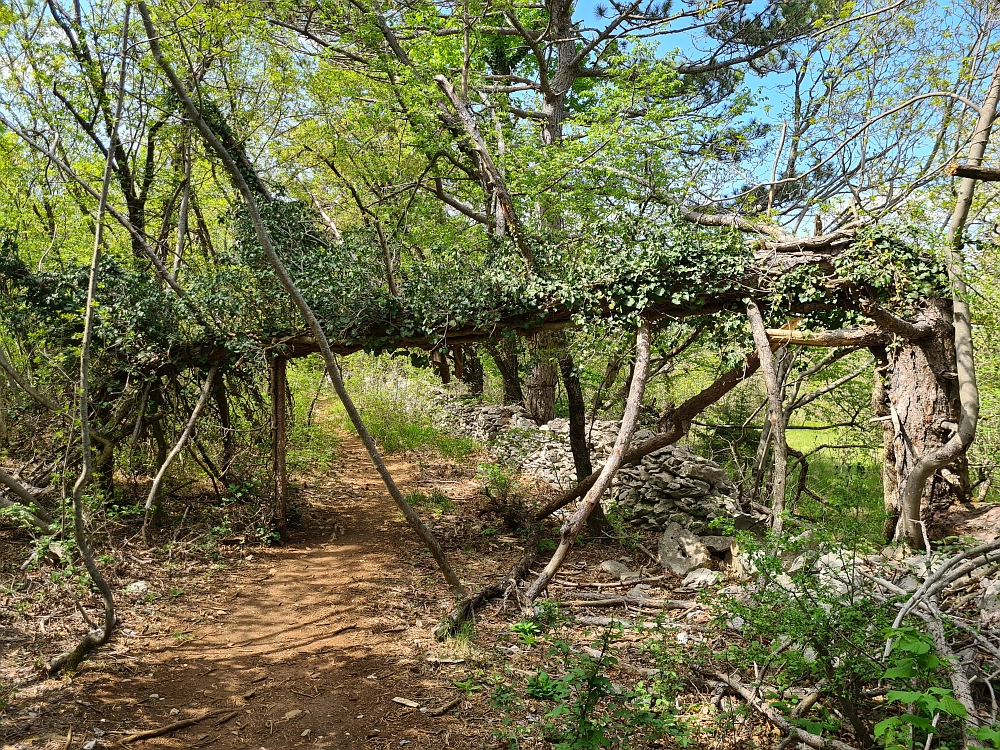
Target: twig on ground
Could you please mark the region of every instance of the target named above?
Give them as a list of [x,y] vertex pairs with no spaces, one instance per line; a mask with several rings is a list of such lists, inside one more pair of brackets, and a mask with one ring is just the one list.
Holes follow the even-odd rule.
[[627,604],[668,609],[690,609],[698,606],[698,602],[687,600],[657,599],[650,599],[630,597],[613,597],[600,599],[557,600],[560,606],[571,607],[597,607]]

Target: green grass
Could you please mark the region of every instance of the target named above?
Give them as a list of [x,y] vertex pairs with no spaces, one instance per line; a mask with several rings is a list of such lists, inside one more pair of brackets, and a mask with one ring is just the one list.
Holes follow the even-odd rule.
[[[880,545],[883,541],[882,533],[885,516],[881,470],[879,465],[863,452],[835,451],[822,451],[809,457],[808,487],[825,500],[824,504],[803,493],[793,512],[817,522],[834,538],[843,542],[861,540]],[[789,494],[793,493],[798,477],[798,468],[791,472],[788,482]]]
[[[435,424],[436,405],[428,394],[439,384],[430,371],[412,366],[409,362],[396,358],[358,354],[344,361],[345,384],[368,430],[382,451],[388,454],[421,450],[433,450],[450,459],[464,459],[478,451],[479,445],[470,438],[451,434]],[[337,430],[357,433],[343,407],[328,384],[320,382],[321,369],[314,363],[306,361],[289,370],[289,378],[295,393],[296,413],[292,442],[302,461],[312,462],[332,456],[330,445],[335,445]],[[308,411],[318,391],[319,395],[312,417],[312,425],[308,424]]]
[[429,510],[435,516],[439,516],[454,509],[454,502],[439,489],[434,489],[428,494],[419,491],[415,491],[408,494],[406,498],[408,503],[415,508],[421,508]]

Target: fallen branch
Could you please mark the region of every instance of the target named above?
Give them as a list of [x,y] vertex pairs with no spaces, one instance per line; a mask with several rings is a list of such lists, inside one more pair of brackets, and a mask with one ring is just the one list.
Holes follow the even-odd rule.
[[611,483],[622,464],[623,458],[636,428],[649,369],[650,355],[650,330],[648,322],[642,320],[637,331],[636,356],[631,386],[624,413],[615,443],[609,456],[593,485],[561,528],[560,542],[545,568],[525,592],[525,603],[528,608],[559,570],[567,555],[590,515]]
[[208,719],[227,713],[233,713],[234,716],[236,712],[229,712],[223,709],[214,709],[206,712],[198,716],[185,719],[166,725],[156,728],[132,734],[127,736],[121,740],[122,745],[162,736],[197,724]]
[[454,708],[460,705],[464,699],[464,696],[460,696],[435,709],[429,710],[426,713],[427,716],[434,717],[438,717],[443,715]]
[[595,607],[631,604],[638,606],[653,607],[668,609],[690,609],[698,606],[698,602],[687,600],[657,599],[647,599],[631,597],[613,597],[601,599],[556,600],[560,606],[571,607]]
[[757,691],[744,684],[736,678],[720,672],[711,674],[717,679],[728,686],[738,694],[752,707],[783,732],[810,747],[823,749],[830,748],[834,750],[858,750],[852,746],[838,740],[824,737],[807,732],[795,726],[782,715],[764,703],[758,698]]
[[[707,387],[677,407],[669,417],[669,429],[625,452],[622,458],[622,467],[637,463],[646,456],[660,449],[675,443],[686,435],[694,418],[708,407],[717,402],[739,384],[756,373],[760,366],[759,355],[755,352],[746,358],[744,363],[726,372]],[[542,520],[584,494],[593,486],[600,474],[599,470],[593,473],[575,487],[555,498],[536,512],[536,519]],[[773,347],[777,348],[778,344],[774,342]]]
[[145,505],[145,516],[142,528],[142,535],[145,542],[147,532],[160,486],[168,468],[184,448],[193,431],[198,418],[210,395],[219,368],[216,364],[210,369],[198,400],[177,442],[159,468],[151,486]]

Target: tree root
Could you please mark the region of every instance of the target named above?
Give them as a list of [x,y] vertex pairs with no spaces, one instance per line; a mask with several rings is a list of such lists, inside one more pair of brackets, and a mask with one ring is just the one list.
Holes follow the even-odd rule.
[[497,599],[505,595],[516,586],[518,582],[526,576],[538,555],[538,549],[541,536],[541,525],[533,520],[529,513],[524,513],[524,520],[528,529],[528,536],[523,554],[502,579],[485,587],[475,594],[466,597],[442,619],[433,631],[439,641],[455,635],[465,623],[473,618],[477,608],[489,601]]

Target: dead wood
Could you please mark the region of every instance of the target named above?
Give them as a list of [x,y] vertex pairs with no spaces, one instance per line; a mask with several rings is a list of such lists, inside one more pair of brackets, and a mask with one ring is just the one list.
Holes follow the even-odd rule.
[[[121,740],[121,744],[127,744],[143,740],[162,736],[197,724],[208,719],[227,713],[233,714],[229,718],[236,715],[239,712],[229,712],[217,709],[208,711],[198,716],[185,719],[166,725],[156,728],[132,734],[127,736]],[[224,723],[220,720],[219,724]]]
[[956,177],[974,179],[984,181],[1000,181],[1000,168],[958,163],[954,163],[946,167],[947,174]]
[[767,705],[760,699],[758,690],[746,685],[736,678],[722,673],[712,673],[712,676],[731,688],[745,700],[748,704],[783,732],[810,747],[823,749],[842,750],[858,750],[852,746],[838,740],[824,737],[807,732],[795,726],[778,712]]
[[[754,374],[760,367],[759,355],[755,352],[746,358],[744,363],[726,372],[707,387],[677,407],[669,417],[669,429],[626,451],[622,458],[622,466],[635,464],[647,455],[675,443],[686,435],[690,428],[693,419],[705,409],[717,402],[739,384]],[[555,498],[536,512],[535,519],[542,520],[584,494],[594,485],[600,473],[596,471],[575,487]],[[779,344],[771,344],[776,348]]]
[[595,599],[557,600],[560,606],[571,607],[597,607],[630,604],[637,606],[668,609],[688,609],[698,606],[697,602],[689,600],[657,599],[635,598],[636,597],[614,597]]
[[541,527],[526,510],[521,509],[521,521],[528,530],[528,535],[522,555],[502,579],[486,586],[476,593],[465,598],[449,612],[433,630],[436,637],[441,640],[456,634],[463,624],[474,617],[476,609],[488,602],[505,596],[530,572],[530,568],[538,555],[538,549],[541,536]]
[[562,525],[560,542],[545,568],[525,592],[526,605],[530,606],[560,568],[573,544],[622,464],[623,458],[636,427],[648,376],[650,359],[650,329],[647,321],[642,320],[637,331],[636,344],[636,357],[632,382],[625,410],[614,446],[597,479],[574,511]]
[[438,717],[459,706],[464,701],[464,696],[459,696],[435,709],[428,710],[426,713],[427,716]]

